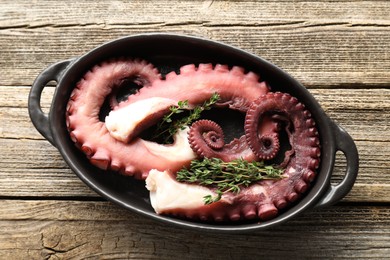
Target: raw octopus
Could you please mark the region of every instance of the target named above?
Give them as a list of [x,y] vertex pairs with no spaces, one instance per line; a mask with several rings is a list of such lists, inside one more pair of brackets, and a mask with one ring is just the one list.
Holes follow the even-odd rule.
[[[320,159],[320,144],[316,127],[309,111],[297,99],[286,93],[270,92],[270,87],[255,73],[245,71],[242,67],[213,64],[186,65],[180,68],[180,73],[171,72],[163,77],[159,74],[158,70],[144,60],[121,58],[106,61],[93,67],[77,84],[68,103],[66,119],[71,138],[92,164],[104,170],[111,170],[146,180],[146,186],[150,192],[151,203],[157,214],[166,214],[205,221],[233,221],[258,218],[262,220],[268,220],[278,215],[280,211],[299,198],[307,189],[315,177]],[[207,195],[215,195],[213,189],[204,186],[182,183],[175,180],[175,173],[182,168],[187,166],[195,159],[205,157],[214,157],[229,161],[241,158],[248,161],[271,160],[280,152],[279,133],[283,125],[291,148],[286,152],[281,166],[285,168],[282,180],[266,180],[255,183],[237,193],[224,193],[221,200],[205,206],[202,198]],[[209,99],[214,93],[218,93],[220,98],[214,106],[233,109],[245,114],[244,134],[225,145],[223,129],[212,121],[202,119],[177,132],[173,144],[162,144],[141,138],[141,132],[154,125],[180,101],[188,100],[189,110]],[[138,90],[124,101],[118,102],[115,96],[124,81],[131,81],[139,86]],[[112,109],[104,121],[99,118],[101,108],[108,99]]]

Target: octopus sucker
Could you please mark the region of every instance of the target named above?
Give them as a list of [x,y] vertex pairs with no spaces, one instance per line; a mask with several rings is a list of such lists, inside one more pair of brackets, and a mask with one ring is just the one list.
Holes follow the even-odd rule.
[[248,205],[248,204],[243,206],[243,214],[245,219],[253,219],[257,217],[257,213],[256,206],[254,205]]
[[[185,65],[176,70],[163,75],[150,63],[142,59],[118,58],[104,61],[91,68],[76,84],[66,107],[66,124],[70,138],[90,162],[98,168],[145,180],[147,188],[150,192],[150,201],[157,214],[164,214],[197,221],[234,222],[251,219],[265,221],[276,217],[280,212],[299,199],[310,187],[316,176],[316,170],[320,164],[320,141],[315,121],[303,103],[289,93],[271,92],[271,87],[258,74],[239,66],[205,63]],[[283,168],[282,179],[260,180],[245,186],[240,186],[239,192],[227,191],[221,195],[215,186],[206,186],[181,182],[176,179],[176,175],[180,170],[189,166],[193,161],[208,158],[218,158],[225,163],[240,159],[249,162],[268,162],[279,157],[283,157],[278,167]],[[214,105],[218,108],[237,110],[245,119],[242,135],[225,142],[225,134],[221,126],[212,120],[199,118],[174,132],[172,143],[160,143],[147,138],[145,132],[158,128],[159,123],[167,118],[184,100],[187,105],[179,109],[191,111],[210,99],[216,92],[219,98]],[[121,88],[130,88],[128,95],[119,101],[117,96]],[[101,115],[102,108],[109,101],[110,108],[105,117]],[[218,196],[218,200],[206,205],[203,199],[208,196],[214,198]]]
[[[214,68],[216,72],[217,71],[224,73],[225,73],[229,71],[229,67],[226,65],[220,64],[216,64]],[[254,80],[257,81],[259,80],[259,77],[255,77]]]
[[278,214],[278,210],[273,203],[270,203],[262,205],[258,208],[258,214],[257,212],[258,217],[262,220],[268,220],[273,218]]
[[298,193],[303,193],[307,190],[308,186],[306,182],[306,180],[305,182],[302,178],[302,180],[297,181],[294,187],[294,190]]
[[245,69],[242,67],[237,66],[233,66],[231,70],[231,73],[234,75],[241,76],[245,74]]
[[298,193],[294,192],[291,193],[286,197],[289,202],[295,202],[298,198],[299,197]]
[[113,171],[119,172],[121,168],[121,163],[119,161],[115,160],[114,160],[112,161],[111,162],[110,169]]
[[302,176],[303,178],[306,182],[307,183],[312,183],[310,182],[314,181],[316,175],[314,171],[309,169],[310,170],[308,170],[305,172],[304,173]]
[[236,208],[232,210],[231,210],[228,215],[229,219],[232,221],[239,221],[241,218],[241,210],[240,208]]
[[196,69],[195,65],[193,64],[187,64],[189,65],[185,65],[180,68],[180,75],[187,75],[185,74],[190,73]]
[[99,168],[105,170],[109,169],[110,163],[110,158],[106,151],[102,149],[97,149],[95,153],[93,153],[90,157],[90,162],[92,163]]
[[87,156],[91,156],[93,153],[93,151],[91,147],[90,146],[90,145],[83,143],[85,144],[81,145],[81,149]]
[[285,198],[283,197],[279,197],[275,199],[274,198],[273,202],[275,206],[279,209],[284,209],[288,204]]
[[174,71],[171,72],[165,75],[165,79],[167,80],[171,80],[177,77],[179,75]]
[[213,69],[213,65],[210,63],[206,63],[204,64],[199,64],[198,69],[198,71],[204,73],[211,72]]
[[136,172],[136,170],[133,166],[129,165],[130,166],[126,166],[123,173],[126,175],[131,176],[133,176]]

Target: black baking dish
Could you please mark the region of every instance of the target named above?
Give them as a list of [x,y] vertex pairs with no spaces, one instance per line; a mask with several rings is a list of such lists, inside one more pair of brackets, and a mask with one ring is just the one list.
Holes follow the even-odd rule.
[[[162,222],[200,230],[208,230],[230,232],[239,232],[260,230],[280,224],[296,216],[307,209],[330,205],[342,199],[352,188],[358,173],[358,155],[356,147],[350,135],[328,117],[312,95],[298,82],[281,69],[259,57],[234,47],[221,43],[201,38],[172,34],[154,33],[136,35],[118,39],[104,44],[77,58],[63,61],[54,64],[45,69],[36,79],[31,89],[28,106],[31,119],[38,131],[52,144],[57,148],[66,162],[82,181],[103,197],[140,214]],[[65,115],[67,102],[74,86],[88,69],[103,60],[119,56],[128,56],[146,59],[159,68],[162,73],[190,63],[216,63],[241,66],[257,73],[268,82],[273,91],[280,91],[289,93],[297,98],[306,105],[315,120],[319,131],[321,146],[321,162],[316,180],[305,196],[295,205],[271,220],[259,223],[247,222],[229,224],[207,223],[194,222],[155,214],[149,202],[149,197],[144,181],[138,181],[116,174],[103,174],[89,163],[87,159],[81,154],[70,139],[66,126]],[[342,151],[345,155],[347,164],[345,176],[338,185],[331,185],[331,179],[337,151]],[[45,114],[41,109],[40,102],[42,91],[51,80],[57,82],[49,114]]]

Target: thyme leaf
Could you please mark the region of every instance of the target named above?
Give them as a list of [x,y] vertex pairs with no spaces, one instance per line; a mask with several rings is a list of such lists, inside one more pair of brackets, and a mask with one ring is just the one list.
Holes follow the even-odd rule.
[[[152,140],[156,140],[163,136],[163,143],[168,143],[176,133],[180,130],[184,130],[186,126],[190,125],[191,123],[200,118],[202,112],[206,110],[210,110],[215,103],[220,99],[220,95],[218,93],[214,93],[209,100],[207,100],[201,105],[196,106],[192,109],[189,108],[188,100],[183,101],[179,101],[177,105],[169,107],[170,112],[164,116],[162,120],[158,124],[155,133],[152,138]],[[177,119],[173,119],[175,115],[185,112],[187,110],[189,111],[188,115]]]
[[217,158],[203,158],[203,160],[193,160],[188,168],[183,168],[177,172],[176,180],[180,182],[193,183],[206,186],[211,186],[216,188],[216,195],[215,197],[208,195],[204,197],[204,204],[210,204],[221,199],[222,195],[227,192],[239,193],[242,187],[247,187],[253,183],[263,180],[275,180],[283,178],[282,174],[284,170],[270,165],[265,165],[263,161],[255,162],[249,162],[243,159],[239,159],[228,162],[225,162]]

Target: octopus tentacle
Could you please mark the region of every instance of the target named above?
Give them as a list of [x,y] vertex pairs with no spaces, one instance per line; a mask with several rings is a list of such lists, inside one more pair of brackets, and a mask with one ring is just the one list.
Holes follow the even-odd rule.
[[[93,67],[77,84],[70,96],[67,106],[66,124],[73,142],[87,157],[92,164],[102,169],[118,171],[123,174],[146,180],[156,212],[205,221],[234,221],[257,218],[267,220],[276,216],[283,209],[300,198],[305,193],[316,176],[316,171],[320,163],[320,142],[315,122],[303,104],[289,94],[281,93],[268,93],[270,87],[253,72],[247,72],[242,68],[216,64],[187,65],[180,68],[180,74],[171,71],[162,79],[154,68],[145,61],[126,59],[108,60]],[[201,157],[216,157],[226,161],[242,158],[248,161],[273,159],[280,151],[279,131],[283,124],[292,150],[285,152],[285,158],[281,164],[285,169],[281,180],[265,180],[242,188],[239,194],[228,192],[223,194],[220,201],[208,205],[200,204],[204,195],[216,195],[213,189],[177,182],[172,175],[184,166],[188,166],[192,160]],[[231,108],[246,113],[243,136],[225,144],[223,131],[217,124],[209,120],[199,120],[190,127],[179,131],[174,137],[174,144],[164,145],[142,139],[139,134],[165,115],[172,105],[176,104],[180,101],[187,100],[190,108],[203,103],[215,93],[221,96],[216,106]],[[116,90],[126,79],[143,86],[124,101],[117,104],[113,98]],[[159,204],[159,195],[167,191],[171,197],[173,191],[187,193],[173,196],[181,206],[176,206]],[[99,116],[101,107],[107,98],[111,100],[111,105],[113,109],[103,123]],[[193,196],[197,197],[193,205],[188,205]],[[162,203],[166,203],[166,196],[161,196],[165,199]]]
[[[272,185],[272,192],[277,193],[284,194],[284,198],[288,201],[293,202],[303,193],[306,191],[310,183],[315,177],[315,171],[319,165],[320,151],[319,144],[318,133],[315,127],[315,123],[303,104],[299,102],[296,98],[284,93],[269,93],[260,97],[253,103],[248,111],[245,123],[245,129],[248,142],[253,149],[259,147],[257,143],[262,141],[260,136],[250,134],[256,127],[257,122],[267,113],[271,112],[276,113],[282,113],[289,122],[286,126],[286,132],[288,133],[290,145],[293,147],[293,151],[287,152],[289,159],[283,163],[287,163],[285,173],[288,177]],[[274,201],[275,205],[280,203],[280,199]],[[261,150],[256,153],[262,154]]]
[[[105,170],[114,170],[139,179],[145,179],[151,169],[176,171],[190,163],[197,156],[190,147],[186,137],[188,129],[181,131],[174,137],[175,141],[172,145],[164,145],[142,139],[139,134],[165,113],[171,105],[183,100],[188,100],[190,108],[207,100],[216,92],[221,95],[221,103],[231,101],[227,106],[236,107],[246,110],[255,97],[268,92],[269,88],[265,82],[259,82],[259,77],[254,76],[254,73],[247,73],[239,69],[230,70],[224,65],[201,64],[197,67],[192,65],[181,67],[179,76],[174,72],[167,74],[164,79],[156,79],[150,75],[154,71],[153,67],[144,61],[128,59],[118,59],[106,61],[93,67],[77,84],[70,97],[67,107],[66,123],[72,139],[80,150],[84,152],[92,164]],[[125,79],[133,79],[135,78],[141,82],[151,82],[146,86],[141,88],[124,101],[117,104],[111,104],[114,108],[106,119],[107,124],[99,119],[100,110],[105,100],[111,96],[118,84]],[[148,105],[154,97],[165,101],[152,103],[157,105],[150,109],[140,117],[136,116]],[[130,126],[132,130],[122,132],[118,135],[114,134],[120,124],[118,120]],[[126,109],[130,106],[140,108],[141,110]],[[123,117],[114,117],[118,113],[126,116]]]
[[197,67],[193,65],[185,65],[180,68],[180,74],[176,74],[173,70],[165,76],[165,80],[159,80],[154,82],[152,87],[140,89],[138,93],[130,96],[126,102],[122,102],[119,106],[120,108],[136,101],[153,97],[171,98],[177,101],[188,100],[190,105],[196,105],[201,104],[215,93],[220,93],[220,98],[218,104],[235,109],[246,111],[250,104],[257,97],[268,92],[270,88],[265,81],[259,82],[259,77],[254,77],[252,73],[245,73],[241,70],[235,69],[236,70],[220,69],[226,67],[223,65],[215,65],[213,68],[212,64],[201,64]]
[[150,87],[155,80],[161,79],[161,75],[158,70],[158,69],[154,67],[151,63],[146,62],[145,60],[135,59],[133,65],[131,73],[131,77],[128,76],[121,78],[116,79],[112,84],[114,86],[110,95],[109,96],[109,102],[111,109],[115,109],[119,104],[118,97],[117,98],[118,93],[122,88],[130,83],[132,83],[139,88],[131,90],[135,93],[142,87]]
[[[280,126],[268,123],[273,120],[289,121],[285,125],[289,137],[289,141],[293,149],[288,152],[288,160],[285,160],[286,166],[281,180],[266,180],[255,183],[248,187],[243,187],[238,194],[228,192],[223,194],[221,200],[208,205],[200,204],[204,195],[216,196],[213,190],[202,186],[202,195],[197,197],[193,191],[194,185],[177,182],[171,178],[169,173],[156,171],[148,177],[147,183],[154,183],[149,186],[154,204],[158,198],[157,193],[164,194],[165,200],[168,196],[165,192],[169,193],[173,190],[165,187],[172,187],[169,183],[174,182],[181,191],[185,190],[189,194],[180,193],[182,196],[197,202],[197,204],[180,207],[173,207],[174,203],[166,207],[159,208],[159,214],[174,214],[180,217],[188,217],[205,221],[236,221],[244,219],[253,219],[257,218],[263,221],[271,219],[278,215],[280,210],[284,209],[299,199],[308,189],[316,175],[315,171],[319,165],[320,151],[320,145],[315,123],[311,116],[302,103],[288,94],[276,93],[269,93],[261,96],[252,103],[248,109],[245,124],[246,138],[251,147],[256,148],[255,142],[262,142],[261,138],[264,133],[276,133]],[[267,122],[268,126],[264,128],[258,122]],[[279,113],[276,117],[270,116],[270,113]],[[253,151],[261,155],[264,151]],[[179,197],[172,194],[172,198]]]
[[224,139],[224,134],[222,128],[218,124],[213,121],[209,120],[198,120],[191,125],[188,138],[191,147],[197,155],[201,157],[213,158],[219,158],[224,161],[230,161],[241,158],[246,159],[244,160],[252,161],[256,159],[255,155],[246,143],[243,136],[237,139],[233,139],[229,144],[225,144]]
[[222,128],[216,123],[210,120],[199,120],[192,124],[189,133],[189,141],[191,146],[193,150],[198,150],[197,153],[205,157],[214,157],[210,154],[206,154],[201,151],[202,147],[195,147],[195,142],[199,139],[203,139],[206,145],[212,149],[220,149],[225,145],[224,138],[224,134]]
[[[99,115],[101,107],[106,99],[115,87],[113,84],[118,78],[122,79],[127,77],[131,78],[135,75],[143,75],[139,68],[144,67],[146,63],[145,61],[137,61],[130,59],[120,59],[107,61],[92,68],[77,84],[72,94],[68,103],[67,120],[68,129],[70,133],[70,137],[80,149],[84,152],[91,163],[101,169],[118,171],[126,175],[131,175],[138,179],[142,179],[146,178],[148,172],[153,168],[162,170],[166,169],[177,170],[196,157],[187,143],[186,138],[187,129],[176,136],[174,144],[164,146],[138,138],[133,139],[131,144],[126,144],[114,138],[107,129],[105,123],[99,120]],[[172,153],[177,154],[177,150],[183,151],[178,155],[173,156]],[[145,72],[151,69],[144,69]]]
[[[258,111],[252,108],[247,111],[245,121],[245,133],[249,146],[259,159],[264,160],[269,160],[274,158],[279,151],[280,147],[278,130],[275,126],[269,133],[264,133],[264,131],[260,131],[259,128],[263,123],[261,119],[258,115]],[[258,108],[257,104],[255,107]]]

